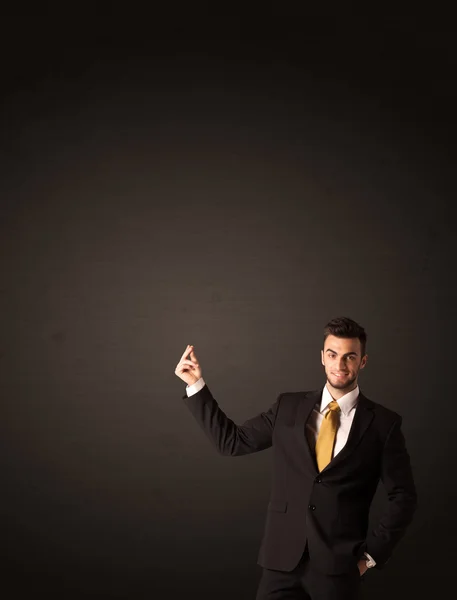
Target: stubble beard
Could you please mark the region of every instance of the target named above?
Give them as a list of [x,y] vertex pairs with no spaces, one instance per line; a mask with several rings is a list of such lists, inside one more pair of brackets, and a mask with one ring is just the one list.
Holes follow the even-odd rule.
[[356,373],[351,379],[340,381],[335,376],[331,379],[336,381],[333,384],[329,377],[327,374],[327,381],[332,388],[342,390],[347,389],[349,390],[353,385],[356,382],[358,373]]

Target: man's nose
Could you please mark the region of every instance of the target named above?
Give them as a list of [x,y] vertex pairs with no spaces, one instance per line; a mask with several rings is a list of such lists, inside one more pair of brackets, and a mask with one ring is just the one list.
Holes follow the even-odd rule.
[[345,361],[344,359],[340,359],[338,362],[338,370],[341,371],[345,371],[346,368]]

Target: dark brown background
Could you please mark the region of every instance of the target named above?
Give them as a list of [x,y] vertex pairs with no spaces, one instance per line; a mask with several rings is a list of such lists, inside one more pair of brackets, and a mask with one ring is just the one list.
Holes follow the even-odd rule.
[[[414,522],[385,571],[368,573],[364,597],[374,599],[437,594],[454,576],[443,556],[455,559],[455,429],[452,412],[455,323],[455,65],[455,34],[444,21],[399,18],[358,20],[334,15],[325,19],[284,18],[248,26],[218,18],[205,30],[183,25],[165,31],[160,20],[123,28],[109,18],[81,29],[72,19],[5,19],[2,43],[1,250],[1,473],[2,588],[10,600],[39,596],[69,600],[87,598],[254,598],[260,572],[256,562],[268,497],[271,451],[231,460],[217,455],[180,401],[185,385],[173,372],[188,342],[195,345],[208,385],[227,414],[239,422],[267,408],[281,391],[316,389],[324,384],[320,355],[323,325],[333,316],[348,315],[367,328],[369,362],[359,381],[365,394],[402,414],[421,503]],[[385,501],[381,487],[372,511],[375,520]]]

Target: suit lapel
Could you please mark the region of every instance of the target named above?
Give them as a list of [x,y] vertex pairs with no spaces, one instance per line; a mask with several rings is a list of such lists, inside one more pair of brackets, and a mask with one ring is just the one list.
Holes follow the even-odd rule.
[[358,402],[354,417],[346,444],[342,449],[330,462],[323,470],[323,472],[341,464],[346,459],[347,459],[356,448],[371,422],[373,418],[372,404],[370,400],[364,396],[360,391],[359,393]]
[[314,448],[310,447],[306,433],[306,424],[316,403],[321,401],[322,395],[322,390],[307,392],[304,397],[300,398],[296,416],[294,429],[297,438],[304,451],[307,461],[312,470],[317,474],[318,470],[316,462]]

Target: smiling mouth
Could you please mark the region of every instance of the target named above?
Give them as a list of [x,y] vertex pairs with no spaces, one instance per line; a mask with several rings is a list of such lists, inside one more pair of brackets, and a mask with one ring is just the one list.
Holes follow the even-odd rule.
[[340,374],[334,373],[333,374],[334,376],[339,377],[343,377],[347,376],[347,373]]

